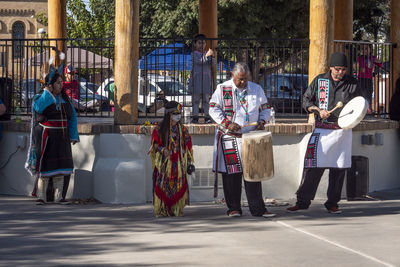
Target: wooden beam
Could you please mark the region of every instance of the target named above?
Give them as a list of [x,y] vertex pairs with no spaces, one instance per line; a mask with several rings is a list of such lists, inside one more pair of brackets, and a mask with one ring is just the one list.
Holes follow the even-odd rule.
[[[53,0],[48,2],[48,38],[50,39],[55,38],[60,39],[64,39],[67,37],[66,30],[66,0]],[[49,45],[56,47],[60,51],[66,52],[66,41],[52,41]],[[57,57],[55,64],[59,64]],[[54,50],[51,53],[54,58]]]
[[400,0],[391,0],[391,26],[390,30],[391,42],[398,44],[393,50],[393,54],[390,59],[391,69],[393,70],[392,77],[392,82],[390,85],[389,100],[393,96],[395,83],[400,77],[400,26],[399,28],[400,22]]
[[[208,38],[218,38],[218,0],[199,0],[199,33],[204,35]],[[206,49],[211,48],[213,51],[216,58],[217,56],[217,50],[216,52],[217,44],[217,40],[207,41]],[[212,69],[214,85],[214,89],[216,86],[216,67],[213,67]]]
[[115,2],[115,24],[115,71],[114,75],[115,79],[115,103],[114,124],[136,124],[138,121],[138,69],[139,47],[139,0],[119,0]]
[[[310,0],[310,16],[309,37],[310,41],[309,54],[309,69],[308,78],[309,84],[319,74],[327,72],[329,68],[328,62],[333,50],[334,24],[334,1],[328,0]],[[309,116],[309,123],[313,123],[314,116]]]
[[309,36],[310,40],[309,57],[309,82],[311,82],[318,74],[327,72],[329,68],[328,69],[329,58],[333,50],[333,43],[334,25],[333,21],[334,9],[334,1],[328,0],[310,0],[310,25]]
[[353,40],[353,0],[335,0],[335,4],[334,25],[334,40]]

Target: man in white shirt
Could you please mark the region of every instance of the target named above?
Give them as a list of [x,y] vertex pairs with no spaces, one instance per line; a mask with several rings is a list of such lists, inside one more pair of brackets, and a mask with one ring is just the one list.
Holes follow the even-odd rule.
[[[227,214],[231,217],[240,217],[242,213],[240,202],[241,198],[242,173],[241,154],[242,139],[241,136],[243,133],[255,130],[264,130],[265,123],[269,120],[270,114],[270,108],[263,90],[259,85],[248,81],[250,74],[248,66],[244,63],[237,63],[232,70],[232,79],[221,84],[219,84],[210,101],[210,115],[215,122],[219,124],[215,137],[213,171],[222,173],[225,200],[228,208]],[[262,194],[261,182],[250,182],[244,181],[246,194],[250,211],[253,216],[273,217],[275,214],[268,212],[266,209]],[[225,161],[224,152],[228,147],[232,152],[232,146],[235,150],[235,155],[231,157],[229,163]],[[254,122],[258,122],[257,126],[241,127]],[[215,182],[214,191],[214,195],[216,196],[217,189]]]

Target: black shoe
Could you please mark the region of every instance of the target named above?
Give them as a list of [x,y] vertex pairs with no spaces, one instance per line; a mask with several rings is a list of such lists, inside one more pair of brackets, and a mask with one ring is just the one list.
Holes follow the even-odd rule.
[[212,123],[212,121],[211,117],[207,116],[206,118],[205,116],[205,123],[207,124]]
[[190,122],[193,123],[198,123],[198,117],[193,117],[192,121]]

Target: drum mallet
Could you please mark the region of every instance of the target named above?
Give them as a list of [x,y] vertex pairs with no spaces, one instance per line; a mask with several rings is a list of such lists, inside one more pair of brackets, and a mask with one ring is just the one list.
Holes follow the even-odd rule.
[[330,114],[334,111],[339,108],[342,108],[343,106],[343,102],[339,101],[333,109],[327,112]]
[[242,128],[252,126],[257,126],[258,124],[258,122],[253,122],[248,124],[247,124],[243,126],[242,127]]

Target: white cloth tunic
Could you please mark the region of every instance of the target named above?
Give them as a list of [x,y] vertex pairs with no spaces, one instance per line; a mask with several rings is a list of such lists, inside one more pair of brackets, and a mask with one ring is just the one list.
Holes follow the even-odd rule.
[[[226,103],[223,98],[223,88],[230,87],[232,88],[232,93],[233,117],[230,121],[236,123],[241,126],[254,122],[258,122],[262,120],[268,122],[270,118],[270,110],[266,96],[261,86],[250,81],[245,89],[240,89],[236,87],[232,79],[218,85],[210,101],[210,115],[217,124],[222,128],[223,128],[224,123],[227,119],[224,109],[224,103]],[[218,172],[226,172],[225,162],[223,156],[222,147],[220,142],[218,152]],[[240,97],[245,91],[247,91],[246,99],[248,104],[247,103],[248,122],[246,122],[246,112],[237,98],[237,93]],[[214,142],[213,169],[215,172],[215,167],[217,156],[217,140],[218,129],[217,129]],[[241,158],[242,144],[242,138],[236,138],[240,158]],[[240,133],[243,133],[255,130],[256,126],[249,126],[241,129]]]
[[306,168],[351,168],[352,141],[352,130],[338,129],[331,129],[315,128],[307,145],[304,166]]

